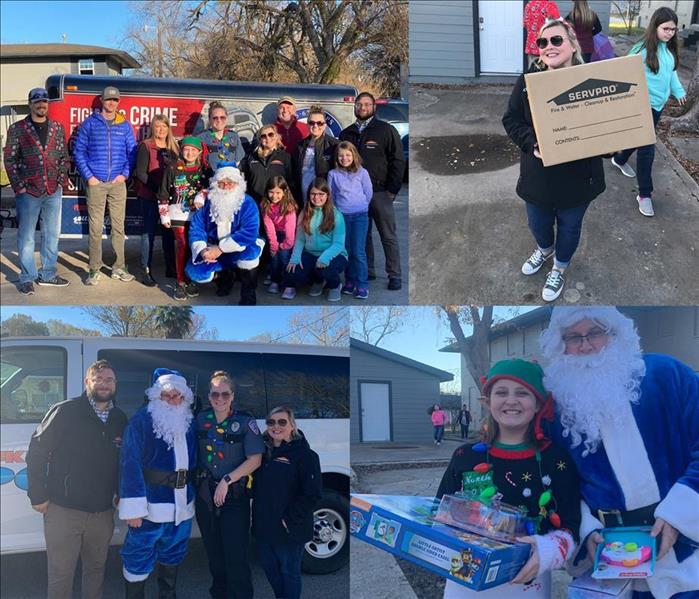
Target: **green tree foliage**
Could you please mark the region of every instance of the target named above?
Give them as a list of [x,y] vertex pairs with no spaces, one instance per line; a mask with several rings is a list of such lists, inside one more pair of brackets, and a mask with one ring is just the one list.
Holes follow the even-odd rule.
[[21,336],[50,336],[49,329],[45,323],[35,321],[31,316],[23,314],[16,314],[3,321],[0,325],[0,337]]

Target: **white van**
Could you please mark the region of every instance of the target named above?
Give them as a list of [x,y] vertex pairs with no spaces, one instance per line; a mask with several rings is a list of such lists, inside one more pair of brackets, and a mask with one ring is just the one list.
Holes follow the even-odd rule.
[[[299,425],[310,445],[320,456],[324,493],[315,513],[314,540],[307,544],[303,563],[304,571],[316,574],[334,572],[349,561],[348,523],[349,487],[349,349],[317,346],[113,337],[3,337],[0,353],[0,553],[5,554],[45,550],[42,517],[32,509],[26,495],[27,479],[25,457],[32,434],[51,405],[82,394],[84,376],[88,366],[98,359],[107,359],[112,365],[118,377],[117,404],[130,417],[141,406],[154,369],[160,367],[177,369],[185,376],[195,394],[197,408],[208,407],[208,378],[213,371],[223,369],[231,374],[236,383],[235,408],[255,414],[262,431],[267,412],[277,405],[288,404],[293,407]],[[117,518],[113,544],[122,543],[126,524]]]

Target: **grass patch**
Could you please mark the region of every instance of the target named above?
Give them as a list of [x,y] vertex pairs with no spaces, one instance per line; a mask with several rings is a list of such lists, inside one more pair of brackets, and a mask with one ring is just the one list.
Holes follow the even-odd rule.
[[622,23],[617,22],[611,23],[610,21],[609,26],[609,30],[610,34],[617,34],[622,33],[632,35],[642,35],[646,29],[637,27],[632,27],[629,34],[627,27]]

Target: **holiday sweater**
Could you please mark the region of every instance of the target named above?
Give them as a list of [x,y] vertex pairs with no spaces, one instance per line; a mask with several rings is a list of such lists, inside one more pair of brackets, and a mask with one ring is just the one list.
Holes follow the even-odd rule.
[[[445,494],[460,492],[477,497],[481,490],[489,486],[495,486],[502,497],[504,503],[525,508],[529,517],[535,519],[542,515],[535,537],[539,554],[540,564],[538,575],[548,570],[561,566],[572,555],[579,538],[578,533],[581,521],[579,482],[575,464],[566,452],[558,446],[550,443],[540,450],[540,463],[533,448],[524,446],[493,446],[489,448],[487,459],[485,453],[473,450],[474,444],[465,444],[456,449],[440,483],[436,497],[440,498]],[[540,497],[548,490],[553,496],[543,509],[539,507]],[[474,467],[487,461],[491,466],[490,471],[485,473],[474,472]]]
[[532,55],[539,56],[540,52],[536,45],[536,41],[540,31],[547,19],[555,19],[560,18],[560,12],[555,1],[549,0],[530,0],[526,5],[524,9],[524,19],[523,23],[527,33],[527,38],[525,44],[525,53]]
[[192,213],[196,208],[194,201],[196,196],[203,190],[207,189],[209,185],[209,179],[212,175],[211,170],[200,163],[193,166],[187,166],[182,160],[178,160],[176,164],[166,169],[158,196],[161,222],[165,225],[170,223],[174,226],[184,226],[190,219]]
[[[280,209],[280,203],[271,204],[268,212],[263,214],[262,218],[271,253],[276,254],[280,249],[285,250],[289,250],[293,248],[295,240],[296,220],[297,222],[296,213],[292,212],[281,214]],[[279,241],[279,237],[282,237],[282,242]]]

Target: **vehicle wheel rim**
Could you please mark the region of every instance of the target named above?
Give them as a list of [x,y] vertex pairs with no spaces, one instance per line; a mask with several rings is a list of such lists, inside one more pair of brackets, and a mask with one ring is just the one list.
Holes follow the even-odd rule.
[[313,540],[305,545],[306,549],[314,558],[323,559],[327,559],[337,554],[343,547],[347,537],[347,528],[344,519],[340,513],[331,509],[322,509],[314,512],[314,533]]

